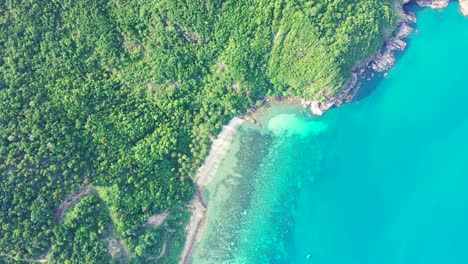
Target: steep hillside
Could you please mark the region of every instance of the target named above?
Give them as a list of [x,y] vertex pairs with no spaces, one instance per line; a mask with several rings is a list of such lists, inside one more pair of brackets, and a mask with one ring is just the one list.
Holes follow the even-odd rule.
[[[183,245],[183,229],[187,219],[185,205],[195,193],[191,178],[207,154],[211,139],[218,133],[223,123],[254,105],[264,96],[289,95],[319,100],[323,90],[328,94],[334,94],[347,79],[353,66],[378,50],[386,33],[395,20],[391,2],[384,0],[360,0],[283,1],[279,0],[231,1],[191,0],[126,1],[122,0],[96,1],[21,1],[1,0],[0,8],[0,256],[4,262],[43,261],[74,263],[84,259],[90,263],[111,260],[174,263]],[[164,222],[157,227],[147,224],[149,218],[166,210],[170,213]],[[83,195],[77,193],[87,185],[90,191]]]

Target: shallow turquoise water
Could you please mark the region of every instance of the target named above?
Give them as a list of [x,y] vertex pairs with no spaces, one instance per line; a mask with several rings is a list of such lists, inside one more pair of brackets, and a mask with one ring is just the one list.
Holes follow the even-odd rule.
[[452,4],[444,11],[425,10],[418,12],[417,32],[412,35],[408,49],[373,93],[363,100],[328,112],[324,117],[310,119],[299,107],[288,105],[276,105],[261,116],[262,129],[246,124],[241,128],[232,145],[231,149],[205,193],[209,201],[208,222],[200,242],[195,245],[192,262],[197,263],[242,263],[395,264],[468,263],[468,19],[458,14],[458,4]]

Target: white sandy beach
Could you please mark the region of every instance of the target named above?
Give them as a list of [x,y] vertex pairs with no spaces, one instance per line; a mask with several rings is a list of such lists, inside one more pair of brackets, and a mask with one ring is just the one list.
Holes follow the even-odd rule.
[[192,215],[189,223],[186,229],[186,241],[180,263],[184,264],[189,262],[189,258],[192,250],[193,244],[200,239],[206,219],[206,213],[207,209],[200,191],[208,184],[215,174],[221,162],[225,156],[240,125],[246,121],[235,116],[229,123],[228,125],[224,126],[221,132],[218,136],[216,140],[213,141],[209,154],[201,168],[199,169],[195,178],[195,182],[197,190],[196,196],[195,196],[190,205],[192,211]]

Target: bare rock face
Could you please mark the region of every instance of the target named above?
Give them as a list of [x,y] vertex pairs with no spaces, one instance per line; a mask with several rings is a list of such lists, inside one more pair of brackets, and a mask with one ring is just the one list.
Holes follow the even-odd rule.
[[468,16],[468,0],[459,0],[460,5],[460,9],[463,15]]
[[311,101],[309,104],[311,110],[313,114],[320,116],[323,115],[324,111],[326,111],[327,110],[323,109],[322,103],[318,101]]
[[331,108],[341,106],[342,104],[351,102],[355,96],[358,91],[358,80],[360,76],[365,72],[365,68],[357,68],[352,74],[351,76],[338,93],[338,94],[331,96],[323,91],[321,95],[327,99],[323,102],[316,100],[306,100],[302,99],[301,102],[302,106],[309,109],[315,115],[321,116],[322,115]]
[[416,3],[421,6],[424,7],[428,7],[436,9],[444,8],[448,6],[449,2],[449,0],[416,0]]
[[407,10],[404,10],[403,6],[411,2],[411,0],[401,0],[397,1],[394,1],[394,7],[397,14],[405,21],[409,23],[416,23],[416,16],[414,13]]
[[404,51],[407,45],[403,39],[407,38],[411,33],[413,29],[406,22],[402,22],[397,28],[394,34],[394,37],[390,39],[385,42],[383,48],[380,53],[376,55],[370,63],[370,67],[374,70],[378,72],[382,72],[390,69],[394,65],[395,61],[395,51]]
[[[308,107],[314,114],[321,115],[332,107],[337,106],[352,101],[359,88],[359,79],[363,77],[363,73],[369,69],[379,72],[383,72],[388,70],[394,65],[396,60],[395,56],[395,52],[405,50],[407,44],[405,41],[414,29],[409,25],[416,22],[416,17],[414,13],[403,9],[403,5],[412,2],[416,2],[419,6],[439,9],[447,7],[451,0],[400,0],[394,2],[396,11],[403,20],[398,26],[390,39],[386,40],[380,52],[360,66],[356,67],[353,71],[352,77],[348,81],[343,87],[338,94],[331,96],[325,94],[321,94],[326,100],[322,102],[320,101],[312,101],[302,100],[303,107]],[[468,15],[468,0],[460,0],[461,11],[464,15]]]
[[301,103],[304,108],[309,108],[311,112],[315,115],[320,116],[322,115],[328,110],[332,107],[335,106],[333,102],[330,100],[329,100],[325,102],[321,102],[317,100],[307,100],[303,99],[302,98]]
[[322,95],[326,100],[322,102],[320,101],[311,101],[303,100],[302,103],[304,107],[308,107],[315,115],[321,115],[331,108],[339,106],[345,103],[351,102],[359,90],[359,80],[363,75],[365,71],[369,68],[375,71],[380,72],[387,71],[394,65],[396,60],[395,56],[395,52],[405,50],[407,43],[403,40],[409,37],[413,29],[408,23],[412,23],[416,20],[414,14],[410,13],[404,13],[406,20],[398,25],[393,34],[393,37],[387,40],[384,44],[380,52],[364,64],[354,69],[351,76],[339,92],[335,95],[331,96],[323,92]]
[[395,63],[395,58],[394,54],[388,51],[383,51],[382,53],[375,57],[371,64],[371,68],[376,71],[378,72],[382,72],[390,69]]
[[397,29],[396,28],[395,37],[397,39],[404,39],[409,37],[413,30],[413,28],[406,23],[401,23]]

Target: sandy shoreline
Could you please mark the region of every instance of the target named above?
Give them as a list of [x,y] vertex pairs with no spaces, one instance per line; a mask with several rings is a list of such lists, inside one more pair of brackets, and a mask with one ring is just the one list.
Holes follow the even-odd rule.
[[[259,107],[253,107],[248,110],[245,116],[241,117],[234,117],[227,125],[223,127],[222,131],[212,143],[210,152],[203,165],[199,170],[195,178],[197,192],[194,198],[189,205],[191,209],[192,213],[189,224],[186,228],[186,240],[180,263],[183,264],[190,263],[190,256],[192,252],[193,246],[200,239],[207,221],[207,205],[202,196],[201,192],[208,184],[215,174],[221,162],[225,156],[239,127],[245,122],[250,122],[254,124],[258,124],[254,114],[260,109],[264,108],[276,103],[297,103],[306,109],[308,109],[315,115],[321,115],[326,111],[333,106],[339,106],[344,102],[348,102],[353,99],[357,92],[356,87],[359,76],[354,74],[351,83],[346,83],[340,93],[345,89],[344,97],[339,100],[338,104],[332,100],[324,103],[317,101],[310,101],[299,98],[289,97],[267,98],[263,99],[263,104]],[[403,23],[413,23],[416,21],[408,21],[406,16],[411,18],[411,14],[403,11],[403,5],[413,1],[418,2],[413,0],[404,0],[398,3],[396,7],[401,8]],[[461,10],[466,16],[468,13],[468,0],[460,0]],[[426,2],[431,3],[440,1],[444,2],[447,0],[427,0]],[[442,8],[446,6],[434,6],[428,5],[432,8]],[[375,59],[377,55],[374,55],[369,62]],[[387,47],[384,45],[379,53]],[[401,24],[394,29],[397,31]],[[367,70],[367,66],[361,70]],[[350,97],[347,93],[351,93]]]
[[223,126],[221,133],[218,135],[217,139],[212,142],[210,152],[203,165],[199,170],[195,178],[195,182],[197,190],[196,194],[193,200],[191,201],[190,206],[192,213],[189,224],[186,228],[186,240],[180,263],[184,264],[189,262],[189,258],[194,244],[201,238],[206,220],[207,205],[203,199],[201,192],[214,176],[222,160],[225,156],[238,129],[246,120],[236,117],[234,117],[227,126]]
[[219,165],[223,158],[226,154],[237,131],[241,124],[245,123],[245,120],[237,117],[234,117],[227,125],[223,126],[221,133],[218,135],[217,139],[212,142],[211,148],[208,156],[205,160],[201,168],[199,169],[195,178],[195,182],[199,188],[206,186],[214,175]]
[[189,206],[192,215],[188,224],[185,230],[186,236],[186,240],[179,264],[190,263],[190,258],[194,244],[200,240],[207,222],[207,216],[208,204],[204,199],[202,193],[206,186],[208,185],[215,175],[220,164],[226,155],[236,134],[240,126],[245,123],[250,123],[255,125],[262,126],[256,119],[263,110],[270,107],[275,104],[295,104],[299,107],[308,108],[303,99],[291,97],[278,97],[274,98],[265,98],[261,106],[249,109],[246,114],[240,117],[234,117],[227,125],[223,126],[222,131],[212,143],[210,151],[208,156],[198,171],[194,181],[197,190],[195,196],[190,203]]

